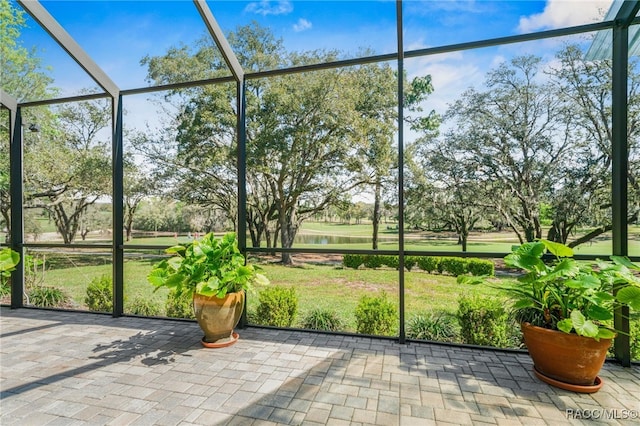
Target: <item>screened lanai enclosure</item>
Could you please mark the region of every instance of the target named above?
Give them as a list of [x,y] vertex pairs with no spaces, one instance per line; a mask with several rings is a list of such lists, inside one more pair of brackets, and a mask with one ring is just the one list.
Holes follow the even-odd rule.
[[[0,243],[20,253],[22,261],[2,286],[2,302],[14,308],[33,307],[157,317],[191,318],[190,301],[152,287],[146,277],[168,247],[193,241],[206,233],[237,232],[240,250],[270,278],[270,289],[293,304],[287,321],[270,325],[260,314],[262,287],[248,295],[245,325],[289,327],[329,332],[375,335],[405,343],[414,339],[509,349],[522,347],[499,284],[517,277],[501,260],[514,246],[542,238],[572,246],[577,259],[586,261],[619,255],[640,261],[640,129],[639,2],[633,1],[317,1],[0,1],[1,12]],[[640,358],[640,318],[622,308],[613,315],[619,334],[610,355],[627,365]],[[457,274],[496,274],[493,286],[460,283]],[[362,311],[381,318],[386,327],[362,328]]]

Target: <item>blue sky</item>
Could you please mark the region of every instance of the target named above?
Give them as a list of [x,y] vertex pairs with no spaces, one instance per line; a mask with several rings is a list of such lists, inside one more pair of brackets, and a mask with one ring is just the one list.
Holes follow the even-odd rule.
[[[42,3],[121,89],[147,86],[145,68],[139,64],[144,55],[162,55],[169,47],[184,44],[189,45],[206,34],[206,30],[191,0],[163,1],[94,0],[90,1],[43,0]],[[329,1],[241,1],[217,0],[207,2],[225,32],[254,21],[270,28],[277,37],[282,37],[288,50],[338,49],[352,56],[361,48],[369,48],[380,54],[394,52],[396,47],[395,20],[395,0]],[[406,0],[403,5],[405,50],[409,50],[518,34],[594,22],[601,19],[613,0],[554,0],[538,1],[516,0],[507,1],[471,0]],[[454,53],[405,61],[409,76],[432,74],[435,90],[424,109],[442,112],[469,86],[482,84],[487,70],[516,55],[534,53],[550,60],[564,39],[534,42]],[[35,47],[44,64],[52,67],[51,73],[62,96],[75,96],[84,88],[96,88],[95,84],[35,22],[28,17],[29,28],[24,31],[21,39],[24,47]],[[126,108],[139,114],[132,122],[141,123],[154,121],[154,113],[144,97],[128,98]],[[586,44],[587,40],[572,38]]]
[[[161,55],[171,46],[190,43],[207,33],[191,0],[167,1],[75,1],[43,0],[43,4],[50,12],[121,88],[144,87],[145,70],[138,64],[145,54]],[[338,49],[353,54],[363,47],[372,49],[379,53],[389,53],[395,51],[395,1],[209,1],[210,7],[222,28],[227,31],[255,20],[271,29],[291,50]],[[593,22],[599,8],[606,9],[610,1],[559,0],[537,1],[410,1],[404,1],[405,47],[411,49],[517,34],[523,32]],[[65,95],[73,94],[82,85],[92,84],[66,55],[33,21],[29,20],[30,27],[23,34],[23,46],[36,46],[45,64],[53,68],[52,74]]]

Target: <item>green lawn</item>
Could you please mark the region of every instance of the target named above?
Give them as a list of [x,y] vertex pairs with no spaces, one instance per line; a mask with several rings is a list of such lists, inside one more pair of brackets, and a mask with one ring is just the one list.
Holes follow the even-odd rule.
[[[305,264],[289,267],[272,263],[261,264],[264,274],[269,277],[272,286],[295,287],[299,300],[298,325],[301,319],[314,308],[332,309],[338,312],[348,325],[348,331],[355,331],[355,318],[353,314],[359,299],[366,294],[380,294],[385,291],[392,300],[397,300],[399,290],[397,270],[387,269],[372,270],[368,269],[344,269],[340,266],[330,265]],[[407,316],[430,310],[445,310],[453,312],[457,309],[457,301],[460,294],[476,294],[495,295],[496,291],[486,287],[463,285],[457,283],[454,277],[442,275],[432,275],[419,271],[405,272],[406,295],[405,299]],[[110,264],[96,265],[87,265],[75,258],[74,266],[70,265],[69,261],[53,263],[59,268],[47,270],[41,280],[42,284],[61,288],[73,299],[75,308],[86,309],[84,299],[87,287],[92,279],[111,274],[112,268]],[[167,290],[154,292],[154,288],[145,280],[155,260],[127,259],[124,266],[125,290],[125,310],[128,302],[138,297],[150,297],[158,304],[164,306]],[[256,309],[258,301],[257,292],[248,296],[248,305],[250,310]]]
[[[300,327],[306,314],[317,308],[335,311],[346,325],[343,331],[354,332],[356,328],[354,311],[362,295],[379,295],[385,292],[397,305],[399,292],[398,271],[390,269],[345,269],[340,265],[302,264],[286,267],[276,263],[261,263],[261,268],[271,281],[271,286],[295,287],[298,300],[298,312],[294,327]],[[407,321],[419,314],[437,311],[456,312],[460,295],[503,298],[499,291],[488,286],[459,284],[454,277],[413,270],[405,272],[405,316]],[[57,259],[49,254],[48,261],[54,267],[38,274],[38,284],[61,288],[73,301],[72,308],[87,309],[84,300],[87,287],[92,279],[111,274],[112,265],[92,256],[62,256]],[[148,260],[129,256],[125,261],[124,267],[125,287],[125,313],[131,313],[130,306],[138,298],[149,299],[160,308],[163,316],[167,293],[166,288],[156,292],[145,278],[158,258]],[[260,287],[248,295],[248,313],[256,312]],[[501,279],[496,279],[496,284],[500,283]]]

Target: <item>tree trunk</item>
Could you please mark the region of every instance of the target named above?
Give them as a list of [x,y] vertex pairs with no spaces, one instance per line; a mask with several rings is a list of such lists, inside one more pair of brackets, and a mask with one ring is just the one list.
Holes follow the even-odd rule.
[[125,226],[125,239],[128,243],[131,239],[132,229],[133,223],[132,219],[130,217],[126,219]]
[[380,218],[381,200],[382,183],[378,180],[375,184],[375,193],[373,215],[373,224],[372,247],[373,251],[378,249],[378,238]]
[[11,234],[10,217],[9,210],[6,210],[3,208],[1,213],[6,225],[7,233],[6,241],[5,241],[7,244]]

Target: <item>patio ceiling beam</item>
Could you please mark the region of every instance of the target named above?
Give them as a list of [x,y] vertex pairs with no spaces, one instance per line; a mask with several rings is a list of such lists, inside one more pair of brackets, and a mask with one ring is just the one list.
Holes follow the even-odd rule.
[[207,27],[217,46],[220,50],[227,65],[230,69],[236,80],[240,82],[244,80],[244,71],[236,56],[228,42],[222,30],[218,24],[205,0],[193,0],[194,3]]
[[615,19],[616,23],[624,27],[628,27],[631,23],[640,9],[640,1],[624,1],[617,13]]
[[118,97],[120,91],[118,87],[110,78],[92,59],[69,34],[37,0],[16,0],[33,18],[80,66],[99,86],[114,98]]

